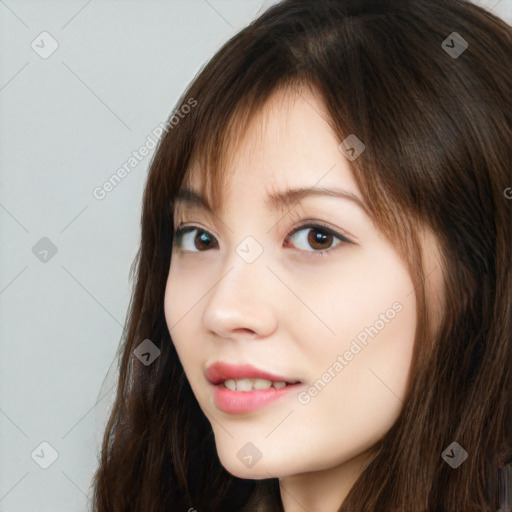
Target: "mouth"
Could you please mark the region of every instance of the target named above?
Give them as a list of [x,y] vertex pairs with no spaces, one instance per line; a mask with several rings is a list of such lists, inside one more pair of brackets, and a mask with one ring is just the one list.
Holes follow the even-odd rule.
[[228,379],[219,384],[230,390],[240,392],[249,392],[257,390],[266,390],[271,388],[275,389],[279,389],[299,383],[300,381],[291,382],[281,381],[273,381],[268,379],[256,378],[246,378],[242,379]]
[[206,373],[207,379],[213,388],[213,400],[218,409],[229,414],[241,414],[251,412],[262,408],[280,398],[286,396],[289,392],[298,388],[303,384],[300,380],[270,373],[247,364],[241,365],[234,365],[218,362],[208,367]]

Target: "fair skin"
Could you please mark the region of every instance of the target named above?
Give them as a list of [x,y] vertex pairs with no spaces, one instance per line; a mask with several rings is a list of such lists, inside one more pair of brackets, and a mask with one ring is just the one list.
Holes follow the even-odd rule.
[[[348,161],[338,149],[339,142],[325,121],[328,117],[322,102],[308,89],[298,96],[278,91],[270,100],[263,115],[253,122],[231,160],[221,211],[214,215],[197,206],[181,203],[178,221],[197,228],[182,237],[181,245],[174,243],[165,296],[166,321],[185,373],[202,410],[211,423],[221,464],[232,474],[245,479],[279,478],[285,512],[336,512],[368,459],[367,450],[387,432],[399,414],[408,381],[416,322],[416,302],[413,283],[400,256],[357,201],[345,197],[311,196],[274,210],[266,203],[266,194],[294,187],[337,187],[362,200]],[[258,410],[241,414],[225,413],[214,402],[211,384],[205,378],[205,369],[216,360],[234,364],[249,363],[268,372],[292,377],[302,382],[291,392]],[[248,264],[235,249],[249,235],[261,246],[262,254]],[[262,457],[250,468],[236,455],[246,443],[253,443]],[[320,223],[345,236],[353,243],[342,241],[319,228],[306,227],[286,238],[299,225]],[[199,168],[193,167],[190,185],[200,193]],[[321,379],[325,385],[315,392],[314,384]],[[257,246],[249,245],[249,251],[258,251]]]

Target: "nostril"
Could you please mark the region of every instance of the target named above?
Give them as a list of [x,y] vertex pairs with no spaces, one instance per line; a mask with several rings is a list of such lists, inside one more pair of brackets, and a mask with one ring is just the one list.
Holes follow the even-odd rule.
[[234,331],[232,332],[243,334],[256,335],[256,333],[254,330],[247,328],[237,328],[232,330]]

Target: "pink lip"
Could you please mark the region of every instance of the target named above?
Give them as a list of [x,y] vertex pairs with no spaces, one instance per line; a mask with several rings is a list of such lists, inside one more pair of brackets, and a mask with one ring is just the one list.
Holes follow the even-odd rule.
[[298,380],[276,375],[259,369],[249,364],[237,365],[229,364],[221,362],[216,362],[208,367],[206,373],[206,377],[209,382],[215,385],[219,384],[229,379],[256,378],[267,379],[276,382],[282,381],[292,383],[298,382]]
[[[260,409],[301,386],[303,384],[296,380],[266,372],[248,364],[240,365],[235,365],[219,362],[213,364],[207,368],[206,374],[207,380],[214,386],[213,393],[214,401],[218,409],[229,414],[239,414],[251,412]],[[254,390],[246,392],[234,391],[224,387],[223,382],[229,379],[241,379],[244,378],[258,378],[267,379],[275,382],[279,381],[291,383],[283,388],[276,389],[272,387],[264,390]]]

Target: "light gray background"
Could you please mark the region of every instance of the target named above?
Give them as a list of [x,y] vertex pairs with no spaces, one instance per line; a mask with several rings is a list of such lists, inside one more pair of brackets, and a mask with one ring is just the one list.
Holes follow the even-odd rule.
[[[250,0],[126,1],[0,1],[0,249],[0,512],[81,512],[90,511],[91,481],[101,436],[114,392],[116,365],[112,364],[118,347],[130,295],[129,269],[138,248],[142,192],[152,151],[101,201],[91,191],[102,184],[139,149],[158,125],[165,122],[186,85],[218,48],[273,1]],[[512,24],[512,0],[479,0],[480,3]],[[32,248],[45,236],[58,248],[56,254],[36,257]],[[31,46],[34,40],[39,52],[50,51],[51,40],[40,34],[46,30],[58,44],[57,50],[44,60]],[[38,464],[51,462],[52,452],[40,442],[48,442],[59,455],[46,470]]]

